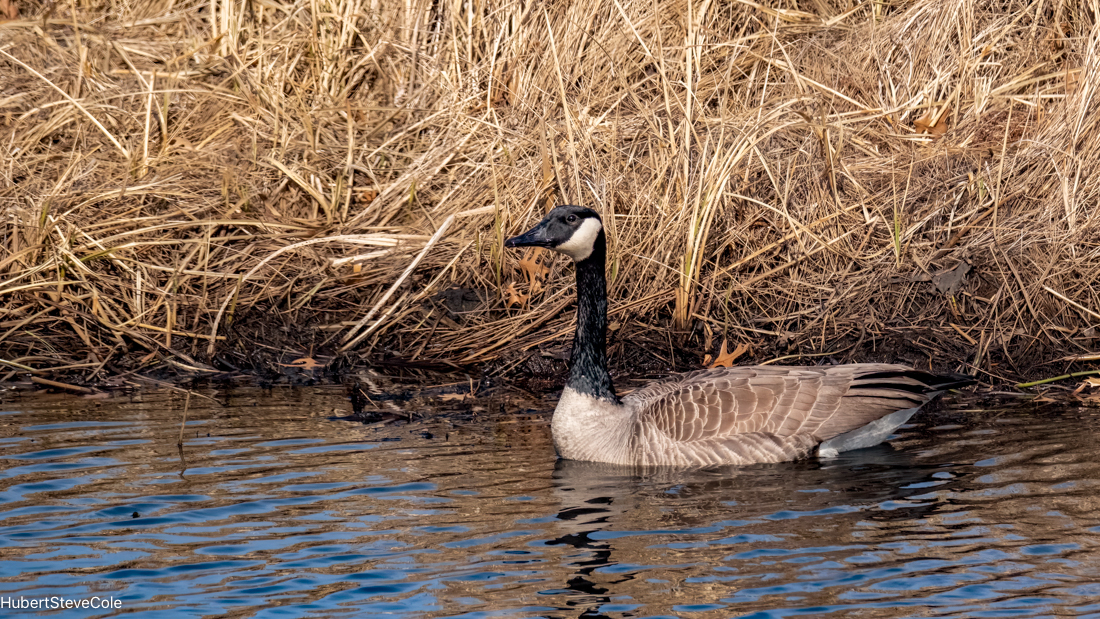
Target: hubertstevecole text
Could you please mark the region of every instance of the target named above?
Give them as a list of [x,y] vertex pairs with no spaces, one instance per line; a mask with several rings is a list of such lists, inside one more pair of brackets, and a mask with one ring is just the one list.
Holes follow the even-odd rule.
[[35,598],[4,596],[0,596],[0,610],[29,610],[86,609],[122,609],[122,601],[118,598],[95,596],[77,599],[58,596]]

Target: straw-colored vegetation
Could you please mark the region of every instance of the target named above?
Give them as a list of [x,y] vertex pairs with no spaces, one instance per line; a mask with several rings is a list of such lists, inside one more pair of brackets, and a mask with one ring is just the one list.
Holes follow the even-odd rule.
[[407,363],[495,364],[494,372],[517,368],[541,347],[558,348],[569,339],[572,270],[561,260],[502,251],[502,240],[531,226],[552,203],[586,203],[603,213],[609,230],[613,353],[623,360],[634,342],[654,343],[653,356],[684,346],[697,361],[725,341],[753,346],[739,361],[888,358],[935,366],[967,366],[1000,378],[1049,373],[1035,363],[1093,351],[1100,307],[1096,278],[1100,265],[1100,5],[1087,0],[866,0],[503,2],[390,0],[80,2],[18,2],[18,18],[0,25],[0,354],[9,370],[92,380],[127,371],[275,368],[301,357],[336,366],[395,357]]

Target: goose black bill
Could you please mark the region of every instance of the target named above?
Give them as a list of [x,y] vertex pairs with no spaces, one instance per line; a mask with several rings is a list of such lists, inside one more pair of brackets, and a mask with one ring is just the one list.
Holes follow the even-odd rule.
[[516,247],[553,247],[555,244],[548,234],[548,226],[544,220],[525,233],[508,239],[504,242],[505,247],[513,248]]

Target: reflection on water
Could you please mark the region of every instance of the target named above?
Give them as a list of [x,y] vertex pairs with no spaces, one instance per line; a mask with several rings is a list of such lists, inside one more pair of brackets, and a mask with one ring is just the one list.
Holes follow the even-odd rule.
[[864,615],[875,616],[1100,615],[1100,513],[1097,415],[1087,410],[948,411],[924,416],[890,444],[829,460],[698,471],[636,470],[554,460],[546,415],[490,414],[369,426],[330,418],[347,408],[337,391],[287,391],[216,394],[223,405],[192,398],[185,433],[184,463],[177,448],[183,401],[173,395],[149,393],[100,402],[70,398],[6,400],[0,413],[0,600],[117,598],[121,609],[53,611],[58,617],[170,610],[174,616],[236,615],[547,617]]

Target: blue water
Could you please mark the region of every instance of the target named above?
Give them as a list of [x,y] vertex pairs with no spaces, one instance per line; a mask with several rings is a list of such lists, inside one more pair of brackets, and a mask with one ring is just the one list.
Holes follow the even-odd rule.
[[322,390],[203,392],[217,399],[191,398],[182,456],[177,447],[184,399],[173,393],[147,393],[98,401],[63,396],[3,400],[0,413],[0,616],[28,613],[11,605],[91,602],[108,607],[38,610],[47,616],[80,617],[142,613],[168,616],[609,617],[772,617],[805,616],[941,617],[1100,616],[1100,415],[1091,409],[1025,408],[971,411],[966,406],[921,416],[889,444],[830,460],[688,472],[628,470],[555,461],[546,414],[518,413],[530,405],[464,403],[450,416],[368,425],[330,419],[348,408],[340,392]]

